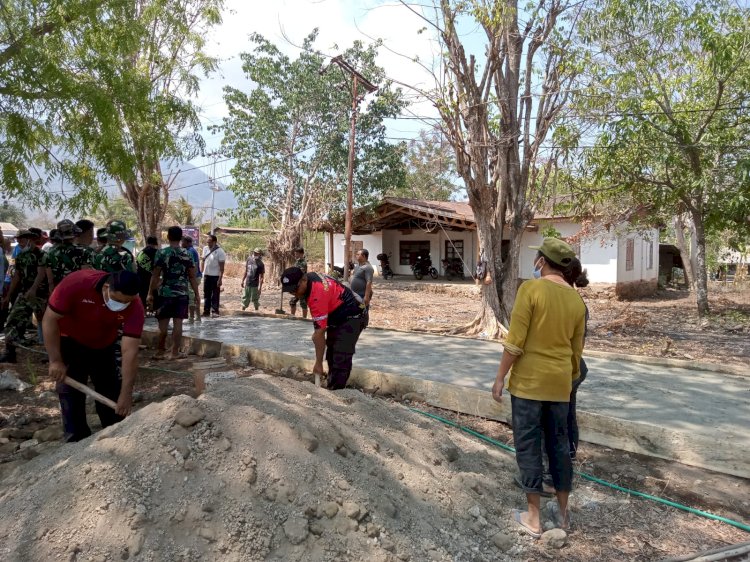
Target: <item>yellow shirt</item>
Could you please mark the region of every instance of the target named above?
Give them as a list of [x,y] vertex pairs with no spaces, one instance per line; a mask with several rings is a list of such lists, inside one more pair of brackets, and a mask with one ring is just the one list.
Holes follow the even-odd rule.
[[525,281],[519,288],[512,313],[509,334],[504,344],[505,352],[519,356],[511,368],[508,387],[511,394],[521,398],[541,401],[568,402],[573,381],[579,377],[579,365],[583,347],[586,308],[580,296],[574,288],[545,279]]

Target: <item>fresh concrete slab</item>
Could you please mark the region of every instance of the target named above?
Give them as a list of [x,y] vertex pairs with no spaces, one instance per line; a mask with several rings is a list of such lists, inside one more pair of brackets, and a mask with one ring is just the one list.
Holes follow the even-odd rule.
[[[619,448],[652,454],[718,470],[722,461],[734,467],[729,473],[750,475],[750,378],[712,372],[596,357],[587,359],[590,371],[579,392],[578,402],[585,438]],[[355,357],[355,374],[376,373],[380,376],[393,375],[437,383],[430,395],[443,395],[441,403],[459,400],[455,397],[448,399],[441,385],[449,385],[480,392],[467,392],[476,405],[479,396],[491,402],[490,391],[502,350],[497,342],[382,330],[366,330],[360,339]],[[268,366],[281,365],[289,358],[292,364],[305,365],[312,356],[312,326],[309,322],[251,316],[228,316],[185,327],[185,335],[198,338],[198,348],[208,346],[205,340],[220,341],[228,348],[253,350],[260,362]],[[505,415],[488,403],[473,413],[505,420]],[[617,420],[643,425],[640,429],[618,427]]]

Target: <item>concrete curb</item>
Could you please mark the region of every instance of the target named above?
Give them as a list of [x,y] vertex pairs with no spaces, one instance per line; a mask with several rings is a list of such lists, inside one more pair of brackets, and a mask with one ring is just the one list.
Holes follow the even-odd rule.
[[[578,410],[578,421],[582,440],[613,448],[678,462],[731,475],[750,479],[750,451],[737,446],[731,439],[702,437],[667,429],[657,425],[620,419]],[[492,398],[491,393],[450,384],[418,379],[413,377],[354,367],[349,381],[352,386],[369,389],[378,388],[380,394],[403,395],[411,392],[420,395],[428,405],[510,424],[510,399],[498,404]],[[252,365],[277,371],[284,367],[295,366],[310,372],[315,364],[312,360],[243,345],[230,344],[183,335],[183,344],[188,346],[190,352],[209,357],[223,356],[228,358],[247,357]],[[156,344],[157,331],[144,330],[143,340],[150,345]]]
[[[739,365],[710,363],[688,360],[628,354],[595,350],[584,350],[584,358],[589,357],[617,360],[663,367],[674,367],[692,370],[701,370],[715,373],[728,374],[737,376],[750,377],[750,368]],[[444,337],[485,341],[491,341],[475,337],[452,334],[443,334],[420,330],[407,330],[369,325],[367,330],[376,330],[410,334],[423,334]],[[275,318],[311,322],[311,320],[296,316],[250,311],[230,311],[230,316],[256,316],[266,318]]]

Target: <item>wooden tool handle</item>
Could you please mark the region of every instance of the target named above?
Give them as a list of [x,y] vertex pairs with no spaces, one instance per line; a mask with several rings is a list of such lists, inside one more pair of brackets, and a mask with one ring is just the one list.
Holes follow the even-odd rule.
[[115,402],[95,391],[86,385],[79,382],[67,376],[62,380],[66,384],[82,392],[97,401],[115,410],[117,406]]

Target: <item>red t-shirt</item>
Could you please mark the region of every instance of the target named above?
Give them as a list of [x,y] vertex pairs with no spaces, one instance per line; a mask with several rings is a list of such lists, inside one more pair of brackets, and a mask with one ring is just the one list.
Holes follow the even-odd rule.
[[124,311],[112,312],[105,304],[99,284],[110,273],[94,270],[80,270],[70,274],[57,285],[49,299],[48,306],[55,312],[63,316],[59,322],[61,336],[67,336],[84,346],[94,349],[101,349],[113,344],[117,338],[118,330],[121,326],[125,337],[141,338],[145,317],[144,309],[140,299],[135,299]]
[[314,324],[314,328],[325,330],[328,326],[336,327],[342,324],[349,318],[361,315],[364,310],[364,305],[358,302],[357,298],[351,290],[329,276],[312,273],[307,273],[308,285],[306,298]]

